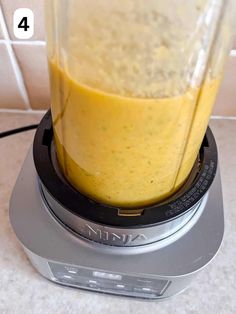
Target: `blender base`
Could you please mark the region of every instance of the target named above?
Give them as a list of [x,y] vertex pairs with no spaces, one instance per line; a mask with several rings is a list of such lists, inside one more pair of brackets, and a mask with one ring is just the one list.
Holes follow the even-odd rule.
[[31,148],[28,154],[18,178],[12,196],[10,206],[10,221],[17,236],[30,260],[39,273],[50,280],[63,285],[112,294],[147,299],[156,299],[169,297],[185,290],[197,273],[213,259],[219,249],[223,236],[224,228],[223,205],[220,175],[218,166],[217,173],[208,193],[204,197],[201,205],[192,218],[185,226],[171,236],[151,244],[133,247],[116,247],[94,242],[74,234],[60,223],[48,208],[42,196],[33,160]]

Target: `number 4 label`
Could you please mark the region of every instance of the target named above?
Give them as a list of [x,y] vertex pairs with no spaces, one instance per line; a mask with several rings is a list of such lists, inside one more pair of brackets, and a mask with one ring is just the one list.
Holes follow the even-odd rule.
[[15,10],[13,18],[13,26],[14,36],[19,39],[29,39],[33,36],[34,32],[34,14],[32,10],[28,8],[20,8]]

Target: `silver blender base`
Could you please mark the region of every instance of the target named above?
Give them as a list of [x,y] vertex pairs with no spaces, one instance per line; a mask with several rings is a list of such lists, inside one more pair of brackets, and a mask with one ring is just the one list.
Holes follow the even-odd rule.
[[211,261],[218,251],[223,238],[224,226],[223,207],[221,185],[219,169],[209,191],[203,199],[201,204],[195,214],[187,224],[171,236],[151,244],[134,247],[116,247],[93,242],[74,234],[62,226],[49,210],[43,200],[40,190],[32,156],[32,150],[30,150],[17,180],[12,196],[10,206],[10,220],[14,230],[26,253],[37,270],[45,277],[60,284],[75,287],[118,295],[151,299],[165,298],[177,294],[186,288],[199,271]]

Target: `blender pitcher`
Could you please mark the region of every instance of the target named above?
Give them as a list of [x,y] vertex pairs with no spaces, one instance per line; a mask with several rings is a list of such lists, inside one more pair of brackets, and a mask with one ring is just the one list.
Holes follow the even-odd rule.
[[162,202],[177,191],[186,181],[197,159],[221,79],[224,63],[229,50],[231,40],[233,1],[213,0],[162,0],[86,0],[53,0],[46,2],[47,45],[51,90],[51,105],[54,133],[54,138],[58,162],[64,176],[75,189],[94,200],[108,205],[131,208]]

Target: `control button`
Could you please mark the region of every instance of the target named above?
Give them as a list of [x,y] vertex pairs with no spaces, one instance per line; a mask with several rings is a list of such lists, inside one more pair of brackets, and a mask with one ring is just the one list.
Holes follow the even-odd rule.
[[126,283],[124,284],[116,284],[112,286],[114,287],[112,287],[114,291],[118,292],[119,290],[122,294],[122,292],[132,292],[133,290],[133,286],[130,284],[126,284]]
[[68,273],[75,274],[79,271],[78,270],[76,267],[69,266],[65,266],[65,268]]
[[63,275],[63,278],[71,279],[73,277],[68,275]]
[[69,273],[76,274],[78,272],[75,270],[68,270]]
[[135,286],[134,291],[141,293],[156,293],[156,291],[150,288],[146,287],[136,287]]
[[93,288],[97,288],[98,284],[96,280],[89,280],[88,283],[89,287]]
[[96,284],[97,284],[97,281],[93,280],[89,280],[89,283]]
[[116,280],[121,280],[122,278],[122,276],[118,274],[108,273],[97,271],[93,271],[93,276],[96,277],[105,279]]
[[125,287],[126,286],[122,284],[118,284],[115,286],[119,289],[124,289]]

